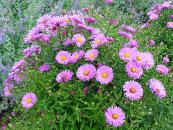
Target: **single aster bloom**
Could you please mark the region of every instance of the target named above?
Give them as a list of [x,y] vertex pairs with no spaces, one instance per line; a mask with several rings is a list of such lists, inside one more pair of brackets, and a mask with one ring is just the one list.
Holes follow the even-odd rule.
[[58,63],[61,64],[67,65],[70,61],[71,59],[71,54],[69,52],[65,51],[62,51],[58,52],[58,53],[55,58]]
[[122,28],[126,31],[134,35],[134,33],[135,35],[137,31],[135,31],[137,30],[132,27],[124,24],[123,26],[122,24]]
[[94,61],[97,57],[99,53],[100,52],[96,49],[92,49],[88,50],[85,54],[84,58],[86,59],[84,60],[90,61]]
[[39,69],[40,72],[46,72],[50,70],[51,66],[48,64],[44,64],[40,66]]
[[86,42],[86,40],[84,36],[80,34],[75,34],[72,39],[72,40],[76,45],[78,47],[84,46],[82,45],[85,44]]
[[127,62],[132,60],[134,58],[136,51],[136,49],[132,48],[134,49],[126,47],[125,48],[121,48],[119,52],[119,55],[120,59]]
[[108,84],[109,83],[113,80],[114,76],[112,68],[111,68],[107,66],[102,66],[98,68],[96,74],[96,80],[102,84]]
[[125,93],[125,97],[126,97],[130,100],[137,100],[141,99],[141,98],[143,95],[143,89],[139,83],[134,81],[128,81],[123,85],[123,89]]
[[26,78],[25,74],[21,71],[19,69],[19,71],[14,73],[14,82],[15,80],[17,84],[19,84]]
[[37,101],[37,98],[35,94],[31,92],[32,93],[28,93],[23,96],[22,100],[22,104],[23,108],[29,109],[33,107]]
[[50,20],[51,19],[51,15],[46,14],[46,15],[41,16],[37,21],[38,25],[39,24],[47,25],[47,24]]
[[131,48],[135,47],[138,48],[139,46],[137,41],[135,40],[130,40],[130,42],[128,43]]
[[68,46],[72,44],[72,42],[70,38],[68,38],[62,43],[64,46]]
[[126,66],[126,71],[129,77],[133,78],[134,79],[138,79],[142,76],[143,72],[143,70],[141,66],[142,65],[140,65],[133,61],[131,61],[127,63]]
[[70,63],[75,63],[81,59],[85,54],[86,53],[82,50],[78,51],[76,51],[72,53],[71,59]]
[[144,64],[144,60],[145,58],[143,53],[138,51],[135,53],[133,60],[137,63],[137,64],[142,65]]
[[118,34],[123,37],[128,39],[132,39],[133,37],[134,36],[130,33],[128,33],[120,30],[119,29]]
[[167,22],[167,28],[173,28],[173,22]]
[[111,106],[113,107],[109,107],[105,112],[105,114],[106,122],[110,125],[111,125],[115,127],[118,127],[123,125],[125,121],[125,114],[121,108],[116,106]]
[[13,85],[11,84],[4,87],[4,96],[7,97],[11,96],[12,95]]
[[151,39],[149,41],[149,46],[151,46],[155,45],[155,41]]
[[59,73],[58,74],[56,78],[56,80],[58,83],[69,82],[72,78],[73,74],[74,73],[69,70],[65,70]]
[[11,71],[15,71],[15,70],[20,68],[21,70],[23,68],[26,62],[24,59],[22,59],[20,60],[14,64],[14,65],[11,70]]
[[164,65],[159,65],[161,64],[157,65],[156,70],[157,72],[164,75],[168,75],[169,71],[169,68]]
[[143,68],[149,70],[147,69],[151,69],[154,65],[154,60],[153,55],[149,52],[145,52],[143,53],[144,59],[144,64],[142,66]]
[[149,80],[149,87],[152,93],[153,93],[160,98],[162,98],[166,97],[166,91],[163,84],[161,83],[162,82],[154,78],[153,78]]
[[167,57],[169,56],[165,56],[163,59],[162,63],[164,64],[168,64],[170,61],[171,60]]
[[82,81],[89,81],[90,79],[94,78],[94,77],[96,73],[96,68],[91,64],[85,64],[81,66],[80,66],[77,71],[76,76]]
[[108,41],[104,34],[100,33],[99,34],[95,34],[90,37],[94,40],[91,42],[91,47],[93,48],[97,48],[102,45],[107,43]]
[[157,20],[159,16],[157,14],[153,13],[151,13],[149,17],[149,19],[153,21]]

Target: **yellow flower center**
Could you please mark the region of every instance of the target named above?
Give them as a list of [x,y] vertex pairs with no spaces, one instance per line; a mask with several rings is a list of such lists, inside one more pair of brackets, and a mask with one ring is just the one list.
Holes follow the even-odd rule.
[[81,43],[82,42],[82,38],[80,37],[78,37],[77,40],[78,43]]
[[63,61],[67,59],[66,56],[62,56],[59,58]]
[[28,38],[31,42],[32,39],[32,36],[30,35],[29,34]]
[[94,54],[90,54],[89,56],[90,58],[94,58]]
[[157,91],[155,92],[160,93],[160,90],[158,89],[155,90]]
[[66,18],[68,19],[65,19],[66,23],[70,23],[70,19]]
[[118,113],[117,115],[116,113],[112,115],[113,120],[114,119],[117,119],[118,117]]
[[27,100],[28,103],[31,103],[32,101],[31,97],[30,99],[29,97]]
[[9,94],[13,93],[12,92],[12,88],[9,88],[8,91]]
[[89,71],[87,70],[85,70],[84,73],[85,76],[88,76],[89,75]]
[[75,58],[78,59],[79,57],[78,53],[77,55],[76,53]]
[[95,43],[98,44],[102,43],[101,42],[100,40],[96,39]]
[[101,78],[107,78],[108,76],[108,74],[104,72],[104,74],[103,72],[101,76],[103,77]]
[[130,57],[129,53],[125,53],[124,56],[126,58],[130,58]]
[[135,93],[136,91],[137,90],[133,87],[130,88],[130,93]]
[[137,68],[133,68],[135,67],[131,68],[131,72],[135,73],[137,70]]
[[22,73],[19,73],[18,75],[18,79],[19,77],[21,80],[22,76]]
[[141,61],[141,57],[139,56],[136,57],[137,61]]

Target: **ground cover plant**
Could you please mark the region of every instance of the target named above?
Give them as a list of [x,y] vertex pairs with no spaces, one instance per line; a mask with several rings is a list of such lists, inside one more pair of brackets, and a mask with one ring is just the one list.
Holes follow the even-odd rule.
[[106,13],[103,17],[96,12],[91,18],[87,13],[80,12],[76,12],[58,16],[55,14],[46,14],[38,19],[36,24],[24,38],[25,45],[30,46],[23,50],[23,57],[13,65],[7,78],[4,82],[4,95],[7,97],[15,97],[16,104],[11,115],[12,118],[6,129],[98,129],[172,129],[172,115],[172,88],[170,80],[172,78],[171,67],[171,62],[168,57],[164,57],[167,45],[161,44],[157,44],[157,49],[154,44],[153,35],[143,35],[143,29],[137,28],[124,24],[124,20],[114,19],[107,18]]

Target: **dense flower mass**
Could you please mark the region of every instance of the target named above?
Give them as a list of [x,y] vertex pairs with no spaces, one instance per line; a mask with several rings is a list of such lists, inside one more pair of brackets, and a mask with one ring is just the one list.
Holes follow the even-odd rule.
[[125,115],[123,111],[120,107],[114,106],[113,106],[109,108],[105,111],[106,122],[110,125],[113,125],[114,127],[118,127],[123,125],[125,121]]
[[[146,48],[140,45],[141,41],[137,39],[136,35],[139,31],[132,26],[124,24],[118,28],[119,24],[118,20],[112,19],[109,20],[109,24],[115,25],[118,29],[117,33],[124,38],[127,42],[117,46],[113,46],[107,43],[113,42],[116,37],[106,37],[99,29],[92,27],[97,21],[95,18],[89,16],[85,16],[81,13],[75,14],[71,13],[66,15],[58,16],[54,14],[49,15],[47,14],[39,18],[35,27],[31,29],[24,39],[24,42],[31,46],[22,51],[23,55],[23,58],[15,63],[11,69],[8,76],[4,82],[4,96],[12,96],[13,89],[18,88],[16,86],[20,84],[22,86],[21,82],[26,79],[27,84],[31,82],[33,86],[25,88],[34,91],[25,94],[25,90],[21,92],[23,96],[21,104],[24,109],[31,109],[36,103],[38,98],[40,103],[39,105],[43,104],[41,97],[46,96],[44,95],[38,95],[44,91],[51,101],[49,105],[53,104],[58,106],[59,111],[58,114],[65,113],[66,115],[66,108],[65,104],[69,104],[68,110],[72,112],[70,109],[74,109],[77,114],[82,116],[88,113],[79,112],[77,106],[70,106],[70,103],[77,99],[80,102],[80,98],[87,97],[86,102],[81,101],[86,107],[91,95],[92,96],[102,98],[103,95],[106,102],[116,104],[122,104],[111,99],[110,96],[119,96],[113,89],[118,85],[120,91],[121,97],[127,101],[135,101],[144,99],[144,92],[143,85],[146,80],[147,76],[151,69],[154,74],[165,76],[169,74],[170,69],[166,66],[170,61],[167,55],[164,57],[162,62],[164,65],[159,64],[159,58],[155,60],[156,54],[147,51],[152,51],[151,48],[153,49],[156,42],[148,37],[146,41],[144,40],[141,42],[146,42],[147,46]],[[103,115],[105,114],[105,119],[108,125],[112,125],[114,127],[118,127],[123,125],[125,121],[125,112],[119,107],[113,106],[106,109],[104,113],[101,109]],[[162,82],[152,77],[148,82],[149,89],[158,97],[162,98],[166,97],[166,90]],[[171,8],[171,2],[164,2],[164,4],[153,7],[147,15],[149,16],[150,22],[159,19],[161,10]],[[167,22],[166,28],[173,28],[172,22]],[[145,28],[150,27],[150,23],[147,23],[140,28]],[[106,4],[111,4],[113,0],[105,0]],[[62,102],[56,104],[56,100],[61,100]],[[69,98],[70,96],[70,102],[63,101]],[[33,89],[31,88],[34,86],[39,88]],[[55,94],[57,98],[52,98]],[[62,95],[62,100],[58,97]],[[79,88],[79,92],[75,87]],[[96,95],[100,93],[100,97]],[[95,104],[93,100],[92,105]],[[34,83],[32,83],[32,78]],[[158,64],[157,66],[153,65]]]

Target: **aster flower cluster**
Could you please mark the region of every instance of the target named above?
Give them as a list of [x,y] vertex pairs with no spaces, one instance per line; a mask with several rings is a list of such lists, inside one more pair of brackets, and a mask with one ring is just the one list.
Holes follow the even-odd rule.
[[[166,9],[172,9],[173,7],[173,2],[171,1],[166,1],[161,4],[158,4],[152,7],[151,9],[147,14],[149,17],[150,21],[154,21],[160,19],[158,18],[162,16],[161,11],[165,10]],[[172,21],[168,21],[166,26],[168,27],[166,28],[173,28],[173,22]],[[170,18],[173,18],[171,16],[170,14]]]
[[[54,48],[53,51],[59,51],[55,56],[55,60],[57,64],[60,64],[65,66],[72,65],[83,59],[86,62],[90,62],[79,66],[76,73],[76,77],[82,82],[84,81],[88,81],[94,78],[102,84],[106,84],[110,83],[113,79],[113,71],[111,67],[105,66],[101,66],[97,68],[90,63],[94,62],[100,53],[98,47],[104,45],[108,44],[108,43],[113,41],[113,38],[105,36],[100,30],[95,28],[90,25],[95,23],[97,21],[93,18],[88,16],[84,16],[80,13],[76,14],[70,14],[62,16],[49,15],[47,14],[39,18],[37,22],[36,26],[31,29],[24,39],[24,42],[29,45],[31,45],[30,47],[23,50],[23,59],[22,59],[15,63],[10,72],[7,78],[4,83],[5,88],[4,89],[4,96],[12,96],[13,84],[20,84],[26,77],[24,73],[30,65],[33,65],[35,61],[34,60],[35,56],[43,54],[42,50],[45,45],[54,47],[52,44],[52,39],[57,37],[57,33],[60,37],[58,46],[59,45],[64,47],[59,47],[58,50]],[[37,101],[36,93],[30,92],[24,95],[22,99],[22,106],[27,109],[29,109],[33,107]],[[56,82],[59,83],[69,82],[75,74],[71,70],[65,69],[67,70],[60,70],[60,71],[55,78]],[[49,63],[45,63],[41,62],[41,65],[34,68],[41,73],[45,73],[52,69],[52,65]],[[89,45],[90,49],[83,51],[82,47],[88,43],[92,43]],[[73,52],[68,51],[68,47],[75,47],[78,49]],[[83,35],[86,33],[90,35],[87,37]]]
[[[148,70],[147,71],[152,68],[153,68],[154,64],[154,60],[153,55],[149,52],[141,52],[136,48],[132,48],[124,47],[120,49],[119,54],[120,59],[124,61],[126,64],[125,69],[127,73],[128,76],[134,80],[130,81],[127,81],[123,87],[125,94],[126,97],[131,100],[136,100],[141,99],[141,98],[143,95],[143,90],[141,86],[138,82],[134,81],[135,80],[140,79],[144,72],[144,70]],[[166,75],[168,74],[169,70],[166,66],[162,65],[157,65],[156,70],[158,72],[161,74]],[[149,87],[151,90],[152,92],[153,85],[151,85],[152,83],[152,79]],[[160,97],[162,98],[166,96],[166,94],[165,94],[165,96]],[[162,84],[161,88],[164,88]],[[156,80],[159,82],[161,81]],[[166,93],[166,92],[167,91],[163,92]],[[156,83],[155,81],[154,83]]]

